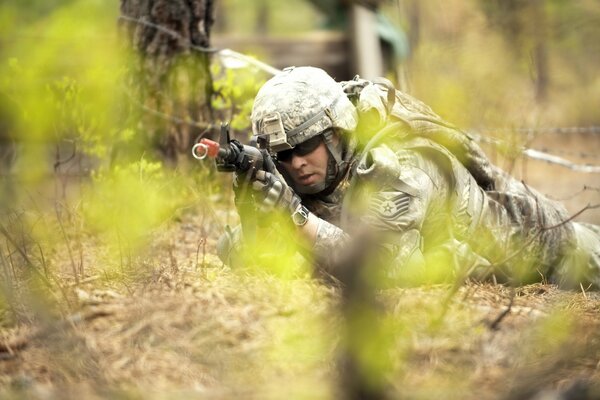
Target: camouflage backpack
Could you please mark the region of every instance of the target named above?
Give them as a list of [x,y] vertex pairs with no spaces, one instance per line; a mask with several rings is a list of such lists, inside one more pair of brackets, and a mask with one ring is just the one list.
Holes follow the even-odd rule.
[[[372,81],[361,79],[357,76],[353,80],[341,82],[342,87],[350,100],[355,104],[362,121],[366,121],[370,132],[379,131],[389,122],[401,122],[405,129],[391,133],[395,135],[417,135],[428,139],[448,149],[467,169],[484,190],[495,190],[494,169],[483,151],[471,136],[445,121],[437,115],[424,103],[394,88],[391,82],[384,78],[378,78]],[[374,137],[369,139],[369,145],[373,145],[378,139]]]

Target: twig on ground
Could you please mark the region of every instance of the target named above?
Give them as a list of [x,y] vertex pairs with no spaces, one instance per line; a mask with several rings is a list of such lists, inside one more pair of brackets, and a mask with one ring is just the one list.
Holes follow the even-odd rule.
[[512,286],[511,289],[511,294],[510,298],[509,303],[505,310],[500,313],[489,325],[489,328],[494,331],[499,329],[499,325],[503,320],[511,311],[514,301],[516,294],[516,292]]
[[74,159],[77,154],[77,145],[76,141],[71,140],[67,141],[73,143],[73,147],[72,152],[70,155],[65,158],[61,160],[60,157],[60,148],[58,143],[57,142],[56,149],[55,162],[53,166],[55,173],[57,173],[60,166],[69,162]]
[[66,233],[58,207],[58,204],[55,204],[55,210],[60,229],[66,244],[71,264],[73,275],[76,281],[79,282],[79,278],[78,269],[76,266],[74,259],[70,241]]
[[[23,248],[17,244],[15,240],[0,222],[0,232],[4,235],[6,239],[15,249],[21,256],[31,271],[41,279],[47,287],[51,288],[52,286],[50,282],[37,268],[33,263]],[[13,273],[14,271],[14,265],[13,267]],[[11,262],[12,265],[12,259]]]
[[204,235],[199,239],[196,251],[196,261],[195,265],[197,269],[199,264],[199,260],[200,248],[202,248],[202,258],[201,269],[203,273],[205,271],[206,253],[206,236]]
[[101,278],[101,276],[99,275],[94,275],[80,280],[76,282],[70,284],[69,286],[72,287],[87,283],[89,283],[97,280]]

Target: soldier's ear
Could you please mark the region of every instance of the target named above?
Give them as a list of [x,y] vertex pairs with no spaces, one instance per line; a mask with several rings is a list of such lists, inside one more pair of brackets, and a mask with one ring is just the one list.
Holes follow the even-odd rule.
[[333,145],[337,145],[340,141],[341,140],[341,136],[339,130],[337,129],[333,129],[333,132],[331,140]]
[[337,145],[341,142],[347,142],[348,137],[352,134],[351,132],[338,128],[334,128],[333,130],[332,141],[333,145]]

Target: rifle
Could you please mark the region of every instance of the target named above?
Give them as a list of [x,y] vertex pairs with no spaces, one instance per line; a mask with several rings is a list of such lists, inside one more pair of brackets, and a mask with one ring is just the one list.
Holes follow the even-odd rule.
[[240,175],[250,171],[252,173],[259,170],[263,170],[275,174],[279,174],[267,149],[268,144],[264,138],[257,138],[251,141],[250,145],[245,145],[234,139],[230,138],[229,124],[222,124],[220,135],[219,142],[204,138],[192,147],[192,155],[199,160],[203,160],[207,157],[215,159],[217,170],[221,172],[236,172]]
[[274,163],[267,149],[268,145],[267,139],[259,137],[250,141],[250,145],[245,145],[237,140],[230,138],[229,124],[222,124],[220,133],[219,142],[204,138],[192,147],[192,154],[195,159],[202,160],[209,158],[215,159],[217,171],[224,172],[237,172],[238,178],[247,182],[238,182],[238,188],[236,192],[235,201],[239,214],[245,239],[250,243],[256,240],[256,231],[259,221],[256,214],[255,203],[252,199],[252,191],[248,189],[249,183],[259,169],[281,176]]

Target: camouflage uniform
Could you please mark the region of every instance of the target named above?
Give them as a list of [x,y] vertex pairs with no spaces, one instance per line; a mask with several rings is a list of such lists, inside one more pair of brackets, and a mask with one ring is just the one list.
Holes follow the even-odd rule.
[[[306,109],[313,115],[332,100],[295,92],[287,93],[276,85],[270,93],[284,92],[285,98],[261,96],[253,113],[254,132],[258,135],[264,132],[260,125],[265,116],[277,109],[284,116],[283,130],[288,133],[301,126],[300,132],[310,137],[332,126],[345,135],[344,148],[333,158],[338,167],[329,179],[327,188],[316,193],[299,193],[303,204],[321,219],[313,251],[318,264],[325,270],[338,263],[338,257],[350,240],[350,234],[357,225],[377,234],[381,251],[385,256],[385,274],[393,284],[416,284],[454,279],[467,275],[485,277],[492,273],[500,279],[523,283],[547,278],[565,286],[573,286],[581,282],[592,283],[600,288],[600,236],[596,227],[568,221],[569,216],[562,206],[550,200],[491,165],[479,147],[465,134],[442,120],[421,102],[395,90],[387,82],[375,83],[357,79],[340,84],[358,114],[356,119],[347,107],[335,107],[320,117],[306,118]],[[275,80],[280,84],[292,70]],[[298,134],[295,144],[307,139]],[[312,118],[313,124],[306,124]]]

